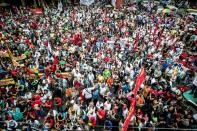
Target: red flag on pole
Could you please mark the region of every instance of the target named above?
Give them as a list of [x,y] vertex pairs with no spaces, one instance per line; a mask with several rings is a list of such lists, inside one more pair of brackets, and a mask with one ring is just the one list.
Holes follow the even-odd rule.
[[136,80],[135,87],[133,91],[134,93],[134,99],[136,97],[137,93],[138,90],[140,86],[144,81],[146,76],[145,73],[145,69],[143,68],[142,67],[141,71]]
[[129,125],[131,118],[135,111],[135,107],[136,99],[137,91],[138,91],[140,86],[144,81],[146,76],[145,73],[145,69],[143,68],[142,67],[141,71],[136,80],[135,87],[133,91],[134,93],[134,98],[132,102],[131,100],[131,105],[129,110],[128,115],[123,125],[122,130],[123,131],[127,131],[127,129]]

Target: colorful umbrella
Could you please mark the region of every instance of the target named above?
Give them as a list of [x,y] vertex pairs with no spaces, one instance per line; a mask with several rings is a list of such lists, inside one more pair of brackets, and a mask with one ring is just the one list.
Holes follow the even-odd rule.
[[163,12],[161,13],[166,14],[170,14],[171,10],[169,9],[165,9],[161,11]]

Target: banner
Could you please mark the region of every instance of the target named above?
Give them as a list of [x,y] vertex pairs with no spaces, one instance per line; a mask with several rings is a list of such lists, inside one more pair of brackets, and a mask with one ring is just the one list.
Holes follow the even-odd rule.
[[8,78],[10,79],[6,79],[0,80],[0,86],[4,86],[8,85],[15,84],[15,82],[13,78]]
[[84,5],[89,6],[94,3],[94,0],[80,0],[80,4]]
[[134,98],[131,102],[131,104],[128,114],[127,118],[126,118],[122,128],[122,131],[127,131],[127,129],[129,125],[131,118],[135,111],[136,99],[137,91],[138,91],[140,86],[144,81],[146,77],[144,68],[142,68],[141,71],[136,80],[135,86],[133,91],[134,93]]

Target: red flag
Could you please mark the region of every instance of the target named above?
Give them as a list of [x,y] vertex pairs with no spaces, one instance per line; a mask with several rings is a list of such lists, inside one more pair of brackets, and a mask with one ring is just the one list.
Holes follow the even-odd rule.
[[141,71],[136,80],[135,87],[133,91],[134,91],[134,98],[135,98],[138,90],[141,84],[144,82],[145,78],[146,77],[144,68],[142,68]]
[[131,118],[135,111],[135,107],[136,99],[137,91],[138,91],[140,86],[144,81],[146,76],[145,73],[145,69],[143,68],[142,67],[141,71],[136,80],[135,86],[133,91],[134,93],[134,98],[132,102],[131,103],[130,109],[129,110],[128,115],[123,125],[122,130],[123,131],[127,131],[127,129],[129,125]]
[[131,118],[134,113],[135,109],[135,104],[136,100],[132,101],[128,114],[127,118],[125,120],[124,124],[122,128],[122,131],[127,131],[128,126],[130,122]]

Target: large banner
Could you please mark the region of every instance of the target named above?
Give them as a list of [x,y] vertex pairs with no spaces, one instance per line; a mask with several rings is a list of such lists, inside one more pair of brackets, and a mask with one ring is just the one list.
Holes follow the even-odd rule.
[[144,68],[142,68],[141,71],[136,80],[135,86],[133,91],[134,93],[134,98],[131,102],[131,105],[129,110],[128,115],[123,125],[122,130],[123,131],[127,131],[127,129],[129,125],[131,118],[135,111],[136,99],[137,91],[138,91],[140,86],[144,81],[146,77]]
[[94,3],[94,0],[80,0],[80,4],[84,5],[89,6]]

